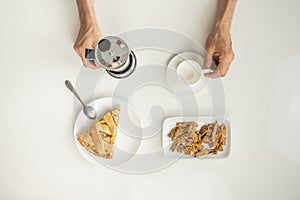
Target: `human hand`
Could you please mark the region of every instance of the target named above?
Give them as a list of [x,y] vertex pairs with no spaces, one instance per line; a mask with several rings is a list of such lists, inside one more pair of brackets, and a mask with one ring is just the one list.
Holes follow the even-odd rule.
[[96,23],[92,23],[88,24],[87,23],[81,25],[77,38],[77,39],[73,47],[76,52],[82,60],[82,61],[84,65],[85,66],[92,69],[96,69],[100,67],[97,63],[92,63],[88,60],[85,57],[85,53],[86,49],[94,49],[96,48],[98,43],[102,37],[102,34],[99,27]]
[[234,53],[232,49],[232,45],[231,38],[229,31],[225,30],[221,28],[215,28],[209,36],[207,40],[206,45],[207,57],[203,67],[205,69],[211,69],[212,71],[213,72],[205,73],[205,76],[212,78],[224,77],[227,73],[234,58]]

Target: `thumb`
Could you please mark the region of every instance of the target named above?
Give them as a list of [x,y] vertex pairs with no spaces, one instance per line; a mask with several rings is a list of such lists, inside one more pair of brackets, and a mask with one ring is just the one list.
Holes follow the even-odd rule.
[[204,69],[210,69],[213,61],[212,56],[214,53],[214,49],[211,48],[207,48],[207,56],[204,63],[203,68]]
[[94,38],[92,42],[92,47],[95,49],[98,45],[98,44],[102,38],[102,35],[101,35],[94,37]]

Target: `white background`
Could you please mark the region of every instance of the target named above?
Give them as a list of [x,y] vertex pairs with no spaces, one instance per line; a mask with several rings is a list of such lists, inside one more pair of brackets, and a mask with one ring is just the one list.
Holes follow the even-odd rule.
[[[298,124],[300,117],[299,70],[300,48],[299,34],[300,4],[298,0],[277,1],[271,0],[240,0],[237,5],[233,21],[232,32],[233,46],[236,58],[228,75],[224,80],[226,95],[226,108],[231,120],[232,132],[232,154],[228,160],[188,160],[180,161],[161,171],[144,175],[132,175],[119,173],[104,167],[96,167],[87,162],[78,152],[73,141],[72,97],[64,85],[64,80],[69,79],[74,82],[82,64],[72,49],[79,26],[78,14],[75,0],[20,0],[0,1],[0,45],[0,81],[1,100],[0,129],[0,199],[165,199],[251,199],[300,199],[300,167],[300,140]],[[216,6],[216,0],[146,0],[97,0],[96,10],[104,35],[114,34],[138,28],[149,27],[158,27],[172,29],[189,36],[203,45],[212,25]]]

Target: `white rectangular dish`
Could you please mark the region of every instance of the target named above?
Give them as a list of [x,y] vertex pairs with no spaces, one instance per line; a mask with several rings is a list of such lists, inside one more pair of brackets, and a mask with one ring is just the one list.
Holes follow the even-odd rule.
[[223,151],[218,153],[219,154],[212,155],[208,155],[200,157],[199,156],[200,159],[204,158],[219,159],[226,158],[230,155],[231,145],[231,133],[230,124],[228,119],[224,117],[223,117],[202,116],[204,117],[174,117],[165,119],[163,126],[162,143],[164,152],[167,157],[174,158],[197,158],[192,155],[184,155],[186,154],[175,152],[177,151],[171,152],[170,148],[173,142],[169,136],[168,138],[168,134],[171,130],[171,129],[175,127],[177,122],[185,122],[192,121],[197,122],[198,126],[197,130],[199,130],[203,125],[216,122],[216,121],[221,124],[224,124],[226,128],[226,142],[223,148]]

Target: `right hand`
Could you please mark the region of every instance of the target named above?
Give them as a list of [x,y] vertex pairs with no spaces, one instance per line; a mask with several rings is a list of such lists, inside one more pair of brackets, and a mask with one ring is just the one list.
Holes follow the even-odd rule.
[[85,53],[86,49],[94,49],[96,48],[98,43],[102,37],[102,34],[98,25],[94,23],[92,24],[82,24],[79,31],[76,42],[75,43],[73,47],[76,52],[82,60],[84,66],[85,66],[92,69],[98,69],[100,66],[97,64],[94,65],[94,64],[89,61],[85,58]]
[[234,58],[234,53],[232,49],[232,45],[231,38],[229,30],[225,30],[222,28],[217,27],[210,35],[207,40],[206,47],[207,52],[208,54],[207,58],[203,67],[205,69],[209,69],[213,70],[213,72],[205,73],[204,75],[208,77],[213,78],[224,77],[227,73]]

